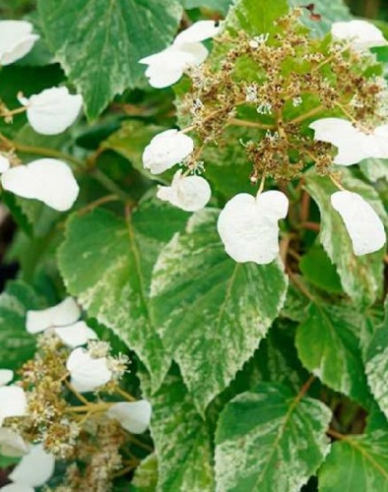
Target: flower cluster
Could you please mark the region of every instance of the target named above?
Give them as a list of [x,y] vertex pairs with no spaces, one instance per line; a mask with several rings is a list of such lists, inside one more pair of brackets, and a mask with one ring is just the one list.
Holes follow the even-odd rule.
[[[0,370],[0,453],[5,456],[22,457],[8,478],[13,482],[3,489],[10,492],[20,490],[32,491],[46,483],[53,474],[56,461],[66,460],[68,467],[63,487],[73,490],[79,489],[108,491],[116,474],[129,466],[135,468],[139,461],[133,457],[127,464],[121,448],[130,448],[133,442],[132,434],[143,434],[148,427],[151,416],[151,406],[147,400],[136,400],[119,385],[127,370],[128,360],[124,355],[110,356],[110,344],[99,340],[96,332],[80,319],[82,313],[74,298],[68,297],[59,304],[47,309],[27,312],[26,329],[30,334],[39,334],[37,351],[33,359],[25,363],[18,373],[21,379],[13,383],[14,373],[7,369]],[[96,469],[96,459],[100,463]],[[142,443],[136,439],[137,446]]]
[[[140,61],[149,65],[146,74],[154,87],[164,87],[174,84],[185,74],[191,79],[191,89],[179,102],[180,118],[189,125],[181,130],[171,129],[156,135],[145,149],[143,156],[144,167],[154,174],[161,174],[177,164],[185,167],[176,172],[170,186],[160,186],[156,196],[186,211],[195,211],[205,207],[211,198],[210,185],[200,174],[206,169],[206,148],[213,145],[220,146],[231,137],[230,127],[245,127],[250,139],[244,143],[247,158],[252,164],[252,172],[247,178],[252,184],[261,183],[256,197],[243,193],[232,197],[219,215],[218,232],[227,252],[236,262],[270,263],[278,257],[279,220],[287,216],[289,201],[282,191],[263,191],[264,185],[272,180],[281,182],[302,177],[304,171],[314,164],[317,174],[330,177],[339,190],[330,197],[333,209],[340,214],[350,237],[355,255],[364,255],[381,249],[386,241],[384,227],[374,208],[359,195],[341,186],[337,166],[350,166],[370,157],[388,158],[387,89],[384,79],[367,72],[376,63],[368,48],[388,44],[379,29],[363,20],[333,23],[331,42],[308,38],[298,21],[302,10],[296,9],[278,21],[279,34],[258,33],[253,38],[240,33],[238,38],[225,26],[217,26],[210,21],[196,23],[178,35],[172,46]],[[210,62],[205,62],[206,54],[198,42],[214,36],[215,49]],[[303,113],[304,106],[311,108],[312,99],[317,106]],[[242,115],[250,115],[247,121]]]
[[[79,188],[70,167],[64,162],[57,159],[40,159],[22,166],[12,151],[12,146],[3,136],[0,145],[0,179],[2,188],[24,198],[39,200],[55,210],[62,211],[69,210],[73,205],[79,193]],[[20,93],[18,97],[21,107],[10,111],[4,104],[0,103],[0,115],[4,117],[6,122],[12,122],[12,116],[25,111],[29,123],[36,132],[43,135],[56,135],[62,133],[72,125],[80,114],[83,101],[81,95],[71,95],[66,87],[55,87],[45,90],[28,98]],[[0,43],[0,66],[11,64],[28,54],[39,37],[32,33],[33,26],[29,22],[21,21],[0,21],[1,38]]]

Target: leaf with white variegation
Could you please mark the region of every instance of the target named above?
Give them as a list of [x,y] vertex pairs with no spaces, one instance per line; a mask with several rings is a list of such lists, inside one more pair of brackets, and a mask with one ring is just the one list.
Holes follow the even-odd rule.
[[[318,205],[321,215],[321,227],[320,240],[331,261],[335,264],[344,290],[354,301],[362,305],[371,305],[382,292],[383,255],[382,251],[362,256],[354,256],[350,238],[341,217],[331,205],[330,195],[337,190],[329,178],[318,176],[314,173],[306,173],[305,178],[306,188]],[[351,191],[361,194],[376,210],[386,223],[386,214],[376,191],[370,186],[357,179],[351,177],[345,173],[344,186]]]
[[158,484],[156,488],[156,492],[186,491],[195,492],[214,492],[214,480],[212,446],[208,426],[199,415],[189,394],[175,366],[156,394],[147,394],[147,382],[144,376],[140,376],[146,397],[152,402],[153,414],[151,424],[151,431],[155,446],[155,453],[158,458]]
[[21,365],[33,356],[36,348],[36,339],[27,332],[25,327],[27,310],[32,309],[41,309],[46,307],[39,296],[35,292],[32,287],[21,281],[13,281],[8,284],[6,289],[0,296],[0,367],[12,369],[20,368]]
[[158,463],[156,455],[154,453],[147,456],[140,464],[135,471],[134,477],[131,483],[130,487],[130,491],[137,492],[153,492],[156,490],[158,479]]
[[377,329],[366,351],[365,357],[367,380],[373,394],[380,408],[388,419],[388,344],[388,316],[387,316],[382,326]]
[[345,491],[358,492],[383,492],[388,490],[388,432],[386,430],[376,430],[370,433],[359,436],[352,435],[344,436],[337,435],[340,441],[333,444],[330,454],[321,468],[319,474],[319,492],[341,492]]
[[162,50],[171,42],[181,19],[182,9],[178,0],[139,1],[133,0],[118,0],[109,2],[102,0],[38,0],[41,23],[47,40],[70,80],[84,97],[88,118],[96,118],[113,98],[129,87],[138,85],[145,69],[137,62],[142,58]]
[[185,233],[178,234],[163,248],[154,268],[151,289],[153,315],[158,322],[158,330],[165,346],[179,365],[185,382],[199,410],[203,412],[211,400],[229,384],[237,372],[252,355],[279,312],[284,302],[287,288],[287,279],[280,264],[275,262],[269,265],[257,265],[253,263],[237,264],[225,252],[216,229],[218,210],[208,209],[194,214],[189,220]]
[[362,355],[359,345],[361,327],[363,318],[354,310],[354,306],[345,304],[338,305],[318,302],[311,305],[306,320],[298,326],[296,340],[299,357],[306,368],[322,380],[321,381],[334,390],[345,394],[359,402],[366,405],[371,402],[371,398],[366,379]]
[[302,398],[302,394],[296,395],[286,386],[275,384],[261,384],[254,390],[239,395],[227,405],[221,415],[216,434],[216,479],[218,492],[245,492],[250,491],[271,492],[278,491],[297,492],[315,472],[329,451],[329,442],[325,434],[331,418],[331,411],[320,401],[309,398]]
[[188,215],[177,209],[164,204],[156,200],[146,200],[128,217],[126,221],[105,210],[97,210],[85,215],[73,215],[68,223],[66,238],[59,251],[59,267],[69,292],[75,296],[91,317],[95,317],[98,321],[114,331],[128,346],[136,352],[149,371],[155,388],[159,386],[165,375],[170,364],[170,359],[163,346],[150,315],[148,303],[148,294],[152,267],[162,246],[169,240],[174,233],[183,227]]

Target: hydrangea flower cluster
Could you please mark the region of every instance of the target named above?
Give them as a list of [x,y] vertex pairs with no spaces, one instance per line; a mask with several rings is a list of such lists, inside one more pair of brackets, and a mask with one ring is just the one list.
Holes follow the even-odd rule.
[[[69,296],[57,305],[43,310],[27,311],[26,328],[30,334],[39,334],[37,351],[33,359],[25,363],[18,373],[21,378],[13,383],[14,373],[7,369],[0,369],[0,451],[2,455],[22,458],[9,477],[12,482],[3,489],[10,491],[33,491],[35,487],[42,487],[53,475],[56,460],[65,460],[70,463],[64,486],[73,491],[83,487],[87,490],[108,490],[113,477],[128,465],[121,453],[122,446],[131,446],[133,434],[145,433],[151,418],[151,404],[146,400],[136,400],[119,385],[127,369],[128,360],[124,355],[110,356],[110,344],[99,340],[96,332],[80,319],[82,313],[75,300]],[[90,460],[100,460],[99,469],[103,466],[105,481],[101,482],[101,474],[93,475],[97,465]],[[138,462],[132,458],[131,463],[135,468]]]
[[[40,200],[50,207],[61,212],[69,210],[73,205],[78,196],[79,188],[72,171],[68,164],[58,159],[39,159],[22,166],[14,155],[12,147],[8,145],[8,141],[3,137],[0,143],[0,179],[2,188],[23,198]],[[29,123],[35,132],[44,135],[57,135],[68,129],[78,117],[82,108],[83,100],[81,95],[71,95],[66,87],[53,87],[28,97],[18,93],[18,99],[22,107],[10,111],[4,104],[0,103],[0,116],[4,117],[6,122],[11,122],[14,114],[25,112]],[[39,36],[32,33],[33,27],[28,21],[0,21],[0,67],[10,64],[22,58],[30,52]]]
[[[205,207],[211,198],[210,185],[201,174],[206,168],[206,147],[220,145],[232,137],[231,127],[245,127],[250,138],[244,145],[247,157],[252,164],[252,173],[246,178],[254,184],[261,182],[256,196],[244,193],[232,197],[219,215],[218,232],[228,254],[237,262],[271,263],[279,256],[279,220],[284,219],[288,213],[289,200],[283,191],[263,191],[265,183],[273,184],[302,177],[304,171],[314,164],[317,174],[330,177],[339,190],[330,197],[333,209],[339,213],[349,234],[355,255],[364,255],[380,250],[386,242],[384,227],[374,208],[358,194],[343,188],[338,177],[338,166],[349,166],[371,157],[388,159],[387,88],[383,77],[367,75],[368,68],[375,64],[369,48],[388,44],[380,30],[365,21],[338,22],[333,24],[330,45],[325,41],[307,38],[305,31],[298,22],[301,10],[297,9],[278,21],[280,34],[257,33],[253,38],[243,34],[237,38],[224,26],[208,21],[198,22],[179,34],[171,46],[139,62],[149,64],[146,73],[151,85],[157,88],[173,85],[185,74],[191,79],[191,90],[178,101],[180,117],[188,126],[181,130],[171,129],[156,135],[144,150],[143,165],[153,174],[161,174],[176,165],[184,166],[175,173],[170,186],[160,186],[156,196],[184,210],[193,212]],[[205,62],[208,53],[202,50],[200,41],[213,37],[214,50],[210,62]],[[317,107],[303,114],[304,100],[314,98]],[[250,68],[249,83],[240,74],[242,61]],[[286,67],[290,61],[300,60],[299,70],[291,71]],[[249,121],[242,118],[247,114],[251,115]],[[252,138],[253,128],[258,134]]]

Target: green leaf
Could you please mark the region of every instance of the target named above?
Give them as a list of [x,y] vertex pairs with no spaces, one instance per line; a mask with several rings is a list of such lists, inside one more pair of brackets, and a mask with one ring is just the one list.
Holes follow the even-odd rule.
[[25,362],[32,357],[35,351],[36,338],[26,331],[26,312],[30,309],[40,309],[45,307],[41,300],[30,286],[21,281],[13,281],[8,283],[6,290],[0,296],[0,360],[1,367],[13,369],[17,369]]
[[[314,12],[321,16],[320,20],[314,20],[310,18],[310,13],[306,10],[302,18],[303,23],[310,28],[313,33],[319,36],[324,35],[330,31],[332,23],[336,21],[342,21],[351,20],[352,18],[348,7],[343,0],[332,0],[328,3],[327,0],[317,0],[313,1],[315,9]],[[300,0],[288,0],[289,5],[297,8],[301,6]]]
[[378,430],[361,436],[342,436],[342,440],[333,444],[331,452],[326,460],[319,473],[319,492],[337,492],[350,491],[355,492],[384,491],[388,489],[388,431]]
[[213,10],[218,11],[225,15],[227,12],[233,0],[181,0],[182,6],[186,9],[191,9],[201,7],[205,7]]
[[180,366],[183,378],[202,413],[210,401],[228,385],[238,371],[254,352],[283,305],[287,287],[287,278],[277,262],[262,267],[252,263],[237,264],[227,256],[217,233],[216,224],[218,210],[208,209],[194,214],[189,221],[185,233],[175,235],[171,241],[162,251],[154,268],[151,290],[153,312],[165,347],[169,349],[174,359]]
[[160,389],[155,395],[149,395],[153,409],[153,416],[151,426],[151,431],[155,445],[155,453],[158,458],[158,465],[159,479],[156,492],[188,491],[193,492],[214,492],[214,478],[213,474],[211,441],[206,424],[198,414],[192,400],[179,375],[169,375]]
[[267,492],[280,491],[297,492],[315,472],[329,451],[329,442],[325,435],[331,416],[330,410],[319,401],[309,398],[301,398],[301,393],[297,396],[285,386],[274,384],[261,384],[254,390],[241,394],[229,403],[221,415],[216,435],[216,472],[217,490],[221,492],[241,492],[254,491]]
[[365,160],[360,163],[360,168],[363,173],[371,182],[375,182],[380,179],[384,179],[388,181],[388,166],[387,160],[380,159],[374,158],[369,159]]
[[[383,264],[382,259],[383,255],[382,251],[363,256],[354,256],[350,238],[340,215],[331,207],[330,196],[336,189],[329,179],[318,176],[314,173],[307,173],[305,177],[306,181],[306,188],[318,205],[321,215],[321,227],[320,240],[331,261],[335,264],[344,290],[355,302],[364,305],[372,304],[380,294],[382,290],[382,274]],[[344,186],[351,191],[359,193],[376,209],[377,213],[385,215],[384,209],[374,189],[370,186],[357,179],[353,178],[345,173]]]
[[328,292],[336,294],[340,294],[343,292],[339,276],[334,266],[331,262],[324,250],[320,245],[315,245],[304,255],[302,257],[299,263],[299,267],[305,279],[315,286]]
[[70,3],[66,0],[39,0],[38,4],[43,30],[50,45],[70,80],[84,97],[87,117],[93,119],[99,115],[116,94],[122,93],[126,88],[138,85],[145,67],[138,63],[141,58],[160,51],[170,43],[178,27],[182,11],[178,0],[160,0],[156,1],[140,0],[74,0]]
[[319,378],[329,387],[353,398],[357,401],[366,404],[370,402],[370,398],[364,370],[361,351],[359,347],[359,334],[362,317],[355,311],[354,306],[345,304],[341,305],[319,303],[311,305],[308,318],[300,324],[297,330],[296,343],[299,356],[304,366]]
[[380,408],[388,419],[388,385],[387,381],[388,369],[388,317],[387,315],[383,325],[377,330],[370,343],[365,356],[367,380],[373,394]]
[[155,388],[161,384],[170,364],[170,359],[163,347],[150,314],[148,303],[149,287],[152,267],[162,246],[170,239],[174,232],[183,227],[188,214],[155,200],[145,200],[135,212],[125,221],[109,212],[98,209],[89,214],[81,216],[75,215],[68,221],[67,236],[59,251],[59,267],[69,292],[75,296],[91,317],[95,317],[98,321],[114,331],[128,346],[136,352],[149,371]]
[[277,0],[269,5],[267,0],[238,0],[231,10],[227,18],[227,25],[237,32],[242,29],[252,36],[256,36],[262,34],[276,32],[277,26],[273,23],[282,16],[288,13],[289,9],[286,0]]
[[158,463],[156,455],[153,453],[144,459],[136,470],[132,481],[130,490],[136,492],[153,492],[157,489],[158,475]]

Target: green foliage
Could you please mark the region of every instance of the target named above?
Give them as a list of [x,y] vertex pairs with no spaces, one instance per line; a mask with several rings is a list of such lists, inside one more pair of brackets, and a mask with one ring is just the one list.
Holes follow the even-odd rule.
[[39,0],[39,10],[43,29],[49,43],[70,80],[84,97],[87,117],[94,120],[105,108],[115,95],[122,93],[127,87],[136,87],[139,83],[144,69],[138,62],[141,58],[161,50],[170,42],[176,31],[181,14],[181,9],[177,0],[161,0],[157,2],[126,0],[112,1],[108,4],[103,0],[73,0],[70,7],[68,1],[46,0]]
[[[9,245],[0,237],[2,261],[19,263],[18,280],[9,282],[0,297],[0,368],[18,369],[36,353],[36,338],[26,333],[26,311],[52,306],[67,295],[74,296],[83,310],[82,318],[118,353],[130,358],[123,399],[147,399],[153,407],[149,431],[122,444],[123,469],[114,472],[113,492],[292,492],[316,490],[315,481],[320,492],[388,490],[388,316],[384,316],[384,250],[356,257],[346,225],[331,204],[330,195],[342,187],[363,196],[388,228],[388,161],[371,157],[349,168],[330,165],[336,150],[322,144],[291,180],[278,178],[248,151],[264,141],[269,144],[283,140],[282,125],[292,124],[303,142],[314,142],[309,123],[325,116],[344,116],[340,107],[321,106],[311,86],[300,100],[292,91],[292,75],[304,75],[309,82],[323,65],[325,91],[341,83],[341,76],[330,71],[331,22],[353,18],[343,0],[317,0],[310,10],[296,0],[75,0],[37,0],[37,7],[27,0],[20,0],[12,7],[0,1],[0,14],[6,18],[26,15],[42,38],[27,57],[0,70],[0,155],[10,157],[13,166],[47,156],[67,162],[82,190],[70,213],[60,213],[40,203],[1,190],[1,200],[18,228]],[[256,194],[261,179],[265,191],[279,189],[287,195],[290,203],[287,219],[279,221],[279,258],[269,264],[237,263],[226,252],[217,229],[217,220],[227,201],[240,193]],[[206,208],[190,214],[157,198],[158,186],[169,186],[178,165],[158,175],[143,167],[143,151],[154,136],[173,127],[182,129],[195,140],[195,152],[180,164],[183,173],[202,174],[209,181],[213,197]],[[138,60],[170,46],[176,33],[196,20],[220,19],[225,16],[225,38],[203,41],[210,54],[205,68],[190,68],[173,90],[151,90]],[[22,110],[6,120],[7,109],[18,109],[17,91],[27,96],[61,84],[83,96],[85,114],[60,136],[41,135],[32,130]],[[247,108],[247,96],[267,83],[270,76],[249,53],[267,42],[281,57],[284,47],[299,54],[300,45],[290,46],[280,36],[290,20],[278,22],[292,7],[303,7],[294,31],[317,56],[316,66],[308,65],[305,58],[287,55],[280,77],[268,88],[286,101],[280,110],[260,108],[263,99]],[[365,80],[387,73],[386,49],[380,47]],[[272,152],[280,168],[297,166],[302,157],[290,143],[290,163],[283,162],[283,155]],[[67,461],[61,459],[50,487],[64,478]],[[203,100],[195,100],[188,74],[202,90]],[[352,94],[346,89],[345,111],[353,111]],[[209,101],[215,102],[201,122],[201,110]],[[162,68],[168,71],[179,58],[177,54]],[[346,64],[359,63],[343,49]],[[0,469],[16,462],[0,457]],[[234,84],[238,85],[237,105],[232,101]],[[119,395],[108,391],[109,406]],[[317,162],[323,154],[329,160],[319,168]],[[84,401],[75,394],[75,405],[86,406]],[[242,214],[233,225],[239,225],[247,218]],[[79,411],[69,407],[66,416]],[[100,407],[99,419],[108,408]],[[244,55],[235,54],[244,45]],[[228,73],[228,63],[237,65]]]
[[312,399],[302,399],[294,394],[286,387],[272,384],[258,386],[250,391],[239,395],[227,405],[220,418],[216,436],[216,473],[218,490],[240,492],[251,490],[267,492],[277,490],[298,491],[323,461],[329,450],[329,443],[325,433],[331,417],[331,411],[320,402]]
[[[159,332],[163,342],[181,368],[183,378],[191,393],[198,408],[203,411],[211,400],[225,388],[245,362],[251,356],[282,307],[288,283],[279,265],[275,263],[268,266],[259,266],[251,264],[236,264],[227,256],[216,232],[217,211],[209,209],[192,216],[184,234],[176,235],[162,251],[154,268],[151,290],[153,312],[159,323]],[[235,330],[236,325],[240,327],[241,331]]]

